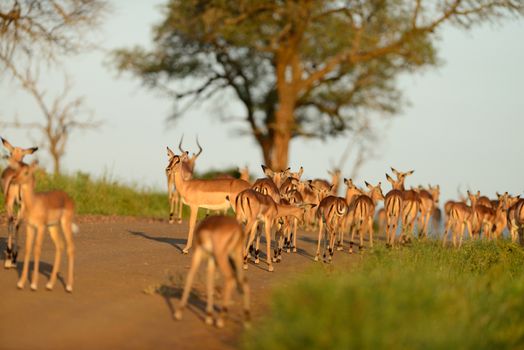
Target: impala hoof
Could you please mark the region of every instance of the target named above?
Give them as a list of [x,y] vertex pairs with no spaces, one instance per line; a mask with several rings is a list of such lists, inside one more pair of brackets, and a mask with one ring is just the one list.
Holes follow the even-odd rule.
[[38,288],[37,284],[35,283],[31,283],[30,287],[32,291],[36,291]]
[[176,311],[175,309],[174,315],[173,315],[176,321],[177,320],[181,320],[182,318],[182,311],[178,309]]
[[12,259],[6,259],[4,264],[4,268],[7,269],[13,268],[17,265],[15,264],[10,260]]
[[274,268],[271,264],[268,268],[269,273],[270,272],[273,272],[274,270]]
[[317,256],[319,255],[315,256],[314,261],[319,261],[319,256]]
[[343,247],[341,246],[337,246],[336,250],[339,251],[343,251]]
[[182,222],[182,219],[178,219],[175,221],[179,224],[183,223]]
[[293,248],[293,253],[296,253],[297,252],[297,248]]
[[255,259],[254,263],[257,264],[261,263],[259,262],[261,261],[257,258],[258,259]]
[[216,327],[219,328],[223,328],[224,326],[224,320],[221,318],[220,318],[216,320]]
[[49,291],[52,291],[53,287],[53,284],[50,282],[49,281],[46,285],[46,289]]
[[243,268],[244,270],[248,270],[248,264],[243,264]]
[[205,323],[208,325],[213,325],[213,317],[211,315],[207,315],[205,318]]
[[185,248],[182,250],[182,254],[185,255],[189,254],[189,249]]
[[292,250],[288,248],[286,251],[288,253],[292,252],[290,251]]
[[21,282],[21,281],[17,283],[17,288],[19,289],[23,289],[24,287],[24,282]]
[[68,285],[66,286],[66,290],[68,293],[72,293],[73,289],[74,288],[70,285]]

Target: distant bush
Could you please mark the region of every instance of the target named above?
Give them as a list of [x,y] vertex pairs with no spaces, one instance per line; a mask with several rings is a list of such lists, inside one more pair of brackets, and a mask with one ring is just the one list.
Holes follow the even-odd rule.
[[[164,218],[168,217],[169,206],[166,192],[156,192],[139,186],[125,185],[106,177],[102,177],[98,179],[92,179],[90,175],[85,173],[79,172],[73,175],[62,175],[56,176],[44,173],[42,171],[37,173],[36,179],[37,191],[45,191],[58,189],[67,192],[75,201],[77,214],[119,215]],[[3,195],[0,201],[0,212],[4,212],[3,199]]]
[[388,250],[378,247],[353,266],[335,266],[329,270],[318,264],[307,274],[299,278],[288,288],[276,290],[273,294],[270,314],[246,334],[243,345],[245,349],[511,349],[524,348],[524,251],[518,246],[505,241],[489,242],[468,242],[459,250],[443,248],[436,242],[416,243],[412,246],[400,249]]

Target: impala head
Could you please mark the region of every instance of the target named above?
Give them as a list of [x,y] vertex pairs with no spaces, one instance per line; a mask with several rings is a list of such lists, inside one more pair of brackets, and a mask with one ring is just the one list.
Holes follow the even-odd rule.
[[287,176],[293,178],[297,180],[301,180],[300,179],[302,175],[304,170],[302,166],[301,166],[298,172],[290,172],[289,169],[291,168],[288,168],[288,172]]
[[403,179],[402,181],[398,180],[396,180],[391,177],[386,173],[386,178],[388,182],[392,185],[392,189],[397,190],[404,190],[404,188]]
[[341,174],[341,170],[337,168],[333,168],[335,169],[328,171],[328,174],[332,177],[332,181],[331,182],[335,185],[336,185],[340,182]]
[[479,197],[480,197],[480,191],[476,191],[478,192],[476,194],[468,190],[467,193],[469,200],[470,198],[471,206],[475,206]]
[[284,180],[289,177],[290,172],[290,168],[288,167],[287,169],[280,171],[275,171],[271,170],[268,166],[262,165],[261,166],[265,175],[273,180],[274,184],[279,188]]
[[429,191],[432,196],[434,202],[437,204],[439,203],[440,191],[440,186],[438,185],[434,186],[428,185],[428,187]]
[[381,182],[380,182],[375,186],[372,185],[366,182],[365,181],[366,186],[369,190],[369,197],[375,202],[377,202],[379,200],[384,200],[384,196],[381,189]]
[[38,161],[34,161],[29,165],[25,163],[21,162],[17,162],[10,160],[8,165],[16,171],[14,175],[10,180],[7,186],[11,184],[21,185],[26,184],[32,184],[34,181],[34,174],[38,166]]
[[315,192],[319,201],[320,201],[329,195],[330,195],[333,187],[333,185],[330,186],[326,188],[327,187],[319,187],[314,185],[312,181],[313,180],[308,180],[309,187]]
[[189,152],[184,150],[182,147],[183,138],[183,134],[179,143],[179,149],[181,152],[181,154],[186,154],[189,167],[191,171],[192,172],[194,168],[195,164],[196,161],[201,154],[203,150],[200,144],[199,143],[198,137],[196,138],[196,142],[199,149],[198,153],[193,153],[193,156],[189,157]]
[[11,145],[8,141],[2,138],[0,138],[1,139],[4,146],[9,152],[9,159],[15,162],[20,162],[23,160],[24,156],[31,154],[38,150],[38,147],[34,147],[25,149],[19,147],[15,147]]
[[392,166],[391,168],[392,172],[396,175],[397,179],[397,188],[394,187],[394,189],[398,189],[403,190],[404,188],[404,182],[406,177],[413,174],[415,170],[411,170],[407,172],[400,172],[395,169]]

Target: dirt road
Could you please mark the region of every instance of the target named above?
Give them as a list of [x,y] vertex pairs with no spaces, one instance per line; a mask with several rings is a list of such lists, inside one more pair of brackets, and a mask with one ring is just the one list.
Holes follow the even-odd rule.
[[[179,322],[172,319],[173,307],[180,295],[191,258],[180,253],[186,239],[187,224],[173,225],[157,221],[118,218],[106,219],[80,218],[80,232],[75,238],[76,248],[75,283],[73,295],[66,293],[63,281],[57,284],[52,292],[46,290],[45,285],[52,266],[54,250],[50,237],[45,238],[40,267],[41,273],[38,292],[31,291],[28,283],[23,291],[16,289],[16,282],[22,266],[19,261],[18,269],[0,270],[0,349],[224,349],[237,348],[242,334],[240,300],[238,294],[234,294],[234,304],[224,330],[204,325],[205,291],[203,270],[195,282],[195,292],[190,299],[190,305],[184,314],[184,320]],[[291,277],[313,265],[312,255],[316,247],[315,233],[306,233],[299,237],[299,254],[285,254],[282,263],[275,265],[275,272],[269,273],[264,262],[249,267],[248,277],[252,293],[252,305],[255,327],[257,318],[266,310],[270,290],[289,283]],[[336,252],[335,261],[356,258],[346,253]],[[66,258],[64,254],[60,277],[66,270]],[[1,225],[0,236],[6,237],[6,225]],[[4,251],[5,242],[3,237],[0,247]]]

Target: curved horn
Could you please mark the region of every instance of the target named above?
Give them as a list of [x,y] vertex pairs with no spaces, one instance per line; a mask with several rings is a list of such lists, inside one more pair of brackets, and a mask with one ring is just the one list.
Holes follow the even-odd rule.
[[199,148],[199,152],[196,154],[194,156],[195,159],[199,157],[199,156],[202,152],[203,150],[200,144],[199,145],[198,137],[197,135],[196,140],[197,145]]
[[180,142],[178,148],[179,146],[179,150],[183,153],[185,153],[185,152],[182,148],[182,144],[184,135],[182,135]]

